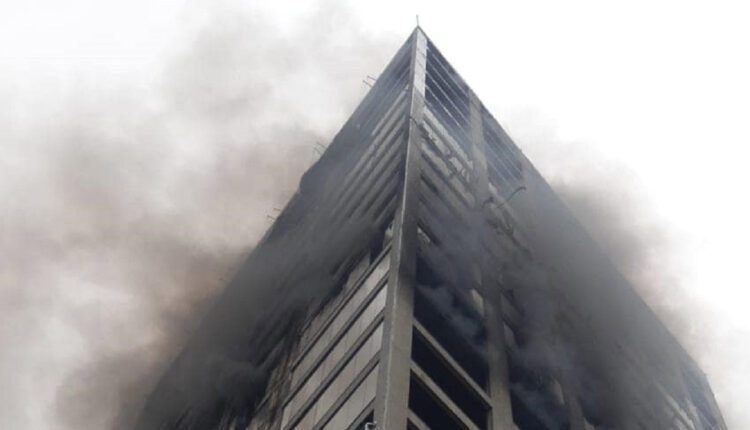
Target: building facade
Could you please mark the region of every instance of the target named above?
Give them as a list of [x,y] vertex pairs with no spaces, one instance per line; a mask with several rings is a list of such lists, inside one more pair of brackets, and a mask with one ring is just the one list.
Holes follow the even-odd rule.
[[[268,356],[260,394],[247,401],[247,411],[218,402],[208,409],[215,419],[202,420],[178,399],[163,407],[164,398],[179,399],[168,371],[147,405],[143,416],[170,415],[156,420],[141,419],[140,428],[226,428],[258,430],[454,430],[599,430],[603,429],[722,430],[726,428],[703,373],[621,275],[421,29],[417,27],[378,78],[374,86],[322,156],[302,181],[300,191],[284,210],[255,253],[264,253],[278,237],[293,237],[299,224],[314,216],[314,267],[325,271],[330,287],[320,286],[301,275],[283,294],[301,291],[299,299],[275,309],[273,327],[284,326],[276,333],[267,327],[252,334],[263,339],[244,353]],[[323,242],[336,243],[337,255],[328,255]],[[173,367],[189,359],[190,347]]]

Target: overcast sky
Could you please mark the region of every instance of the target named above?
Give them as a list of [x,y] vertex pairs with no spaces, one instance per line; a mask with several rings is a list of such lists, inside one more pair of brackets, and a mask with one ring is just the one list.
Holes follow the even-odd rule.
[[[26,0],[0,2],[0,235],[0,369],[0,429],[109,428],[121,400],[138,378],[154,377],[146,371],[127,380],[103,380],[100,373],[85,373],[93,384],[116,387],[97,414],[64,390],[73,375],[101,355],[149,351],[181,334],[163,320],[179,320],[213,295],[224,274],[268,227],[268,216],[292,194],[300,174],[315,157],[313,142],[329,140],[368,89],[360,80],[378,73],[420,19],[421,26],[528,156],[553,183],[594,184],[599,192],[626,203],[628,227],[639,237],[654,236],[660,245],[651,249],[646,270],[661,272],[640,291],[695,357],[708,376],[731,429],[750,428],[750,284],[745,273],[750,239],[747,159],[750,143],[750,7],[744,1],[580,1],[424,2],[384,0],[379,2],[101,1]],[[211,275],[181,300],[182,277],[171,275],[153,286],[171,285],[158,299],[170,304],[143,311],[143,293],[129,287],[134,279],[165,275],[138,260],[140,245],[123,237],[154,234],[167,236],[182,252],[172,263],[179,272],[209,258]],[[116,247],[96,241],[117,229]],[[153,356],[144,368],[152,369],[162,356]],[[142,214],[142,218],[122,217],[122,212]]]

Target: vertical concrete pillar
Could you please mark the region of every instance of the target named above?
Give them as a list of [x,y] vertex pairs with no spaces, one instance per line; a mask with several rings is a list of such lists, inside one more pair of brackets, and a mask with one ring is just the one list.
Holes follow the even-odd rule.
[[570,379],[570,375],[566,374],[561,376],[561,382],[564,400],[569,422],[569,430],[588,430],[585,421],[582,409],[575,392],[573,391]]
[[492,408],[490,416],[490,429],[495,430],[513,429],[513,421],[509,388],[507,356],[505,345],[501,306],[496,300],[490,300],[491,304],[487,308],[487,316],[489,349],[488,353],[489,361],[489,393],[492,403]]
[[410,100],[404,181],[400,204],[395,219],[390,273],[389,277],[385,311],[384,330],[374,414],[380,430],[404,430],[407,426],[413,316],[413,304],[416,269],[417,235],[421,149],[419,124],[422,122],[424,105],[427,39],[418,27],[412,36],[409,92]]
[[492,404],[489,418],[491,430],[513,429],[513,423],[508,380],[508,370],[502,314],[502,299],[497,282],[489,268],[494,266],[489,255],[482,247],[482,236],[487,234],[488,224],[485,222],[483,212],[490,195],[485,150],[481,104],[473,91],[469,90],[471,132],[472,182],[472,191],[475,197],[474,220],[474,232],[476,236],[473,242],[474,255],[482,256],[479,262],[482,288],[485,299],[485,315],[488,332],[489,382],[489,393]]

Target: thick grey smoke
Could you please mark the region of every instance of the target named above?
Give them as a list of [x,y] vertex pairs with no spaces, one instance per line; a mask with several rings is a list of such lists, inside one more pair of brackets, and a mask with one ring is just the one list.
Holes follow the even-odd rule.
[[693,319],[701,305],[690,301],[680,281],[685,268],[680,249],[680,238],[655,211],[646,191],[646,184],[641,183],[632,171],[582,142],[568,141],[558,136],[552,124],[530,111],[520,111],[509,120],[511,133],[560,198],[626,278],[631,282],[647,304],[654,309],[669,328],[694,355],[702,352],[694,349],[699,342],[694,327],[698,322]]
[[[574,215],[645,301],[696,360],[703,365],[714,360],[706,348],[712,318],[687,293],[681,282],[680,272],[685,269],[680,260],[679,239],[653,210],[646,193],[630,171],[575,142],[567,142],[551,133],[549,125],[532,118],[526,113],[518,140]],[[649,329],[648,316],[621,312],[629,308],[620,301],[630,301],[627,296],[613,290],[604,295],[597,293],[597,284],[587,285],[588,279],[608,279],[597,272],[603,262],[591,254],[582,260],[590,273],[573,283],[575,296],[587,308],[606,313],[606,318],[597,321],[589,339],[557,333],[556,311],[543,304],[556,301],[543,297],[539,300],[526,294],[522,297],[535,315],[536,335],[538,349],[531,345],[531,353],[536,354],[552,348],[556,357],[567,357],[555,364],[570,367],[580,381],[593,372],[609,387],[605,392],[589,393],[598,403],[611,409],[607,412],[621,425],[634,414],[622,407],[630,403],[620,401],[620,396],[633,388],[638,389],[626,370],[610,367],[615,361],[591,339],[607,339],[616,336],[630,337],[651,356],[666,384],[674,384],[678,393],[680,385],[672,380],[673,369],[658,367],[658,352],[663,338]],[[570,241],[556,243],[554,231],[545,236],[553,238],[545,252],[564,257],[565,253],[586,254]],[[526,269],[520,272],[519,282],[529,282]],[[536,284],[543,285],[555,281],[542,279]],[[548,339],[563,339],[551,344]],[[644,401],[648,405],[657,402]]]
[[302,18],[307,23],[288,32],[271,26],[263,15],[224,5],[211,11],[212,16],[198,29],[185,28],[182,48],[170,56],[156,83],[102,89],[82,79],[47,94],[30,94],[3,87],[7,107],[0,116],[3,149],[0,188],[3,202],[0,249],[1,314],[5,322],[0,329],[0,377],[4,386],[0,401],[0,428],[130,429],[146,396],[241,261],[297,187],[301,173],[316,159],[316,142],[326,143],[356,104],[364,89],[360,79],[381,69],[400,41],[377,39],[361,32],[345,10],[327,4]]
[[[567,143],[557,136],[541,133],[538,141],[523,135],[518,141],[550,181],[552,186],[604,252],[597,252],[581,239],[586,234],[570,218],[565,208],[556,204],[546,187],[529,182],[528,187],[515,200],[529,199],[520,206],[534,225],[528,233],[534,257],[509,261],[499,274],[524,313],[523,332],[517,333],[521,350],[512,362],[526,369],[530,374],[547,373],[568,378],[575,392],[580,393],[583,408],[589,418],[599,424],[629,429],[636,414],[631,398],[634,394],[648,407],[659,405],[657,396],[650,402],[647,396],[655,394],[641,381],[634,381],[630,370],[614,354],[617,339],[643,353],[665,386],[677,393],[682,392],[669,358],[660,356],[662,351],[671,349],[649,313],[644,311],[639,300],[602,255],[607,255],[684,345],[699,358],[705,351],[693,347],[698,344],[691,326],[706,319],[689,310],[699,307],[685,298],[677,275],[679,267],[672,259],[676,255],[675,240],[653,212],[634,179],[627,171],[578,145]],[[484,253],[466,244],[456,244],[445,250],[453,261],[467,260],[453,267],[470,267],[471,262],[481,261]],[[432,264],[440,269],[440,276],[452,286],[472,285],[459,274],[442,269],[450,264]],[[570,323],[570,306],[586,324]],[[546,124],[536,124],[544,131]]]
[[[147,395],[252,246],[297,187],[300,175],[315,159],[316,142],[326,143],[352,110],[363,90],[362,77],[379,72],[402,40],[383,40],[361,32],[346,12],[326,4],[302,19],[306,24],[287,31],[270,25],[263,16],[228,7],[217,8],[204,26],[186,31],[182,50],[168,59],[157,83],[103,90],[84,81],[57,92],[31,98],[9,87],[0,89],[6,102],[0,113],[1,169],[0,254],[0,314],[7,323],[0,325],[0,381],[0,428],[130,429]],[[632,217],[646,207],[628,191],[627,179],[613,184],[614,174],[588,176],[578,168],[579,179],[553,178],[555,189],[650,302],[666,309],[671,328],[679,332],[684,323],[662,292],[672,279],[661,258],[669,249],[669,239],[658,226]],[[574,168],[576,163],[565,162],[559,169]],[[541,152],[548,151],[553,141],[547,140]]]

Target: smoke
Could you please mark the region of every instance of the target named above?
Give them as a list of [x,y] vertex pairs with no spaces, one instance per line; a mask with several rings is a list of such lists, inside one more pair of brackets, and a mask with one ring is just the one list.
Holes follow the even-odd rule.
[[[301,173],[315,160],[315,142],[326,143],[355,106],[363,90],[362,77],[379,72],[402,40],[381,39],[362,32],[346,11],[327,3],[303,14],[293,29],[274,26],[258,11],[226,1],[210,9],[195,27],[184,25],[179,49],[169,55],[157,81],[101,87],[84,79],[29,94],[5,84],[0,90],[5,102],[0,111],[0,138],[3,142],[0,191],[4,205],[0,215],[0,257],[0,313],[8,323],[0,324],[0,377],[5,387],[0,393],[0,428],[130,429],[148,393],[200,321],[253,245],[295,190]],[[587,148],[554,148],[560,138],[520,132],[510,130],[582,223],[688,347],[695,340],[694,324],[682,317],[688,304],[674,298],[679,265],[665,257],[673,254],[674,239],[648,211],[648,205],[633,188],[630,173],[604,163]],[[264,362],[250,369],[231,361],[221,363],[222,379],[254,385],[262,377]],[[537,128],[540,122],[526,121],[526,127]],[[218,384],[224,390],[236,385]]]
[[520,110],[507,120],[510,132],[567,207],[617,268],[633,285],[638,293],[692,354],[698,354],[695,327],[697,322],[692,320],[700,305],[691,301],[682,282],[687,267],[680,248],[683,244],[677,232],[657,213],[644,184],[626,166],[583,142],[566,140],[559,135],[552,122],[529,110]]
[[[637,370],[641,365],[650,368],[663,386],[681,400],[680,373],[672,364],[673,345],[668,344],[656,321],[617,273],[622,273],[683,344],[697,357],[706,353],[693,347],[700,344],[693,331],[695,313],[689,311],[699,307],[687,299],[679,282],[677,240],[654,212],[632,173],[582,145],[567,142],[549,131],[549,125],[527,118],[524,126],[533,128],[534,132],[516,138],[566,205],[558,205],[548,188],[532,180],[510,203],[522,217],[521,224],[531,224],[525,238],[531,243],[533,258],[509,256],[498,274],[522,311],[523,322],[517,334],[520,351],[513,357],[511,365],[531,374],[549,374],[564,380],[573,393],[579,395],[586,417],[598,424],[629,429],[640,414],[633,399],[660,415],[658,391],[648,388],[651,381],[633,380],[634,373],[617,349],[627,347]],[[463,264],[441,264],[435,257],[431,263],[449,285],[456,287],[473,285],[469,274],[453,273],[445,267],[466,268],[483,259],[485,251],[459,240],[439,245],[450,261]],[[589,232],[603,252],[598,252],[582,239]],[[459,313],[457,308],[442,312],[449,319]],[[571,219],[568,210],[584,225],[584,231]],[[441,224],[457,227],[455,221],[445,218]],[[456,236],[470,237],[470,232],[461,230]],[[491,262],[487,270],[497,267],[500,262]],[[451,307],[450,300],[441,300],[446,306]],[[473,228],[482,228],[481,220]],[[459,321],[454,321],[460,327],[466,326]]]
[[[655,393],[644,389],[645,381],[633,381],[631,371],[616,365],[622,358],[611,355],[617,348],[616,339],[636,347],[642,354],[667,388],[680,394],[680,384],[673,379],[683,377],[668,365],[671,359],[660,355],[669,349],[648,313],[636,312],[640,300],[627,293],[621,282],[607,273],[606,262],[577,243],[575,226],[557,220],[565,216],[553,205],[544,205],[535,209],[542,212],[534,234],[543,245],[534,247],[543,254],[541,268],[534,265],[516,268],[505,274],[527,315],[528,337],[522,351],[525,361],[532,363],[551,356],[551,369],[572,375],[574,390],[581,394],[582,405],[589,417],[615,427],[627,427],[637,412],[629,409],[633,403],[629,398],[635,393],[645,407],[658,404],[658,397],[648,400]],[[522,112],[520,125],[514,136],[575,217],[658,317],[698,362],[706,359],[706,329],[695,328],[710,321],[699,304],[692,301],[681,283],[680,273],[686,269],[680,259],[679,238],[656,213],[633,173],[582,144],[561,139],[550,126],[527,112]],[[573,302],[588,325],[580,331],[567,329],[563,311],[559,307],[560,300]],[[549,295],[549,287],[559,290],[565,284],[562,294]],[[555,267],[543,267],[546,262],[557,262]],[[566,268],[566,261],[576,261]],[[603,344],[611,344],[612,352]]]
[[225,1],[205,11],[191,11],[201,19],[185,19],[178,49],[172,50],[156,80],[101,84],[78,76],[51,85],[49,91],[1,87],[6,103],[0,116],[3,156],[0,161],[1,218],[0,314],[5,322],[0,330],[0,378],[5,382],[0,401],[0,428],[130,429],[147,395],[248,252],[298,186],[300,174],[315,160],[315,142],[327,142],[356,104],[364,89],[360,79],[381,69],[400,41],[382,40],[363,33],[345,10],[327,3],[305,13],[294,30],[277,29],[255,8]]

